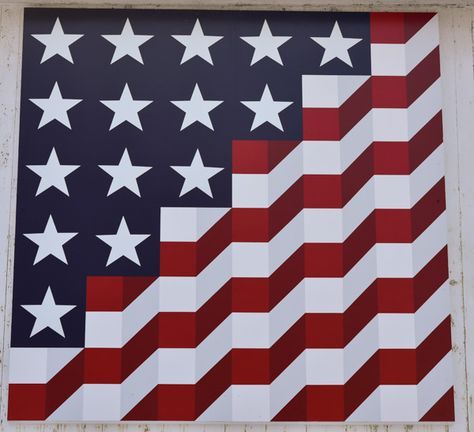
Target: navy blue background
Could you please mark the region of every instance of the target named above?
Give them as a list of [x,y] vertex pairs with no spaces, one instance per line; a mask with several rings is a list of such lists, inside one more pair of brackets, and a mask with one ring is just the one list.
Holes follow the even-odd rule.
[[[315,13],[209,11],[28,9],[25,13],[15,258],[12,346],[83,346],[86,275],[159,275],[159,216],[161,206],[231,207],[231,139],[301,139],[301,74],[370,75],[369,15],[364,13]],[[57,303],[78,306],[62,318],[65,339],[48,328],[29,338],[35,318],[21,307],[21,304],[40,304],[49,285]],[[137,249],[141,267],[122,257],[106,268],[110,247],[97,238],[96,234],[115,234],[122,216],[126,218],[131,233],[152,234]],[[226,168],[210,180],[214,199],[195,189],[179,199],[183,178],[171,169],[169,165],[189,165],[196,150],[200,150],[205,165]],[[69,266],[50,256],[33,266],[37,246],[22,234],[43,232],[50,213],[59,232],[79,232],[64,247]],[[25,166],[45,164],[53,146],[61,163],[81,166],[66,178],[70,197],[52,187],[35,198],[40,178]],[[112,178],[97,165],[117,165],[125,148],[129,151],[132,164],[154,167],[138,179],[141,198],[124,188],[106,197]],[[43,111],[30,102],[29,98],[48,98],[56,80],[64,98],[84,99],[68,112],[72,131],[55,121],[37,129]],[[188,100],[197,82],[205,99],[225,101],[210,113],[214,131],[197,122],[180,132],[184,113],[172,104],[170,100]],[[127,82],[134,99],[155,101],[139,113],[143,131],[125,122],[109,132],[113,113],[98,100],[118,100]],[[265,84],[269,85],[274,100],[294,102],[280,114],[284,132],[267,123],[250,132],[254,114],[239,101],[260,100]],[[354,68],[337,59],[319,67],[324,49],[309,38],[316,36],[328,37],[337,19],[344,36],[364,39],[349,50]],[[115,46],[100,36],[104,34],[120,34],[128,17],[135,33],[155,36],[140,47],[144,65],[127,56],[110,65]],[[57,55],[40,65],[45,47],[30,34],[49,34],[58,16],[66,34],[85,34],[70,47],[74,65]],[[190,35],[196,19],[200,19],[204,34],[225,36],[210,48],[214,66],[197,56],[180,65],[185,47],[170,35]],[[259,35],[265,18],[274,36],[293,36],[279,50],[284,67],[267,57],[250,67],[254,48],[239,38]]]

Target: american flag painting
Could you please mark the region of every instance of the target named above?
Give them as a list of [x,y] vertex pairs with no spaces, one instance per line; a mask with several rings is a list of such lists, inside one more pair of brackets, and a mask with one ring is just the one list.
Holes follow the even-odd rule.
[[437,15],[429,13],[334,13],[312,12],[26,9],[24,27],[12,330],[9,366],[9,419],[53,422],[186,421],[211,422],[450,422],[454,418],[441,105]]

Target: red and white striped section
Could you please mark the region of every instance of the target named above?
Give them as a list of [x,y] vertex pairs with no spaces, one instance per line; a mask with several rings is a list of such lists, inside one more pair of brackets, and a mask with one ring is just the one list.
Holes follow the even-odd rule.
[[[85,349],[41,349],[39,359],[26,348],[12,348],[10,399],[10,418],[89,421],[272,421],[405,422],[453,420],[453,399],[446,234],[437,17],[430,14],[371,14],[372,76],[303,76],[303,141],[233,141],[232,208],[162,208],[161,213],[160,278],[92,277],[88,280]],[[34,413],[22,408],[36,397],[45,401]]]

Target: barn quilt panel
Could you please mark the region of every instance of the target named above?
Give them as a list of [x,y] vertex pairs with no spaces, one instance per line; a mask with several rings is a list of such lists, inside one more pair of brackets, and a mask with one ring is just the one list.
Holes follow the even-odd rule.
[[453,399],[438,27],[435,13],[334,13],[312,12],[26,9],[24,24],[12,330],[9,369],[8,419],[51,422],[188,421],[254,422],[258,421],[423,422],[453,420]]

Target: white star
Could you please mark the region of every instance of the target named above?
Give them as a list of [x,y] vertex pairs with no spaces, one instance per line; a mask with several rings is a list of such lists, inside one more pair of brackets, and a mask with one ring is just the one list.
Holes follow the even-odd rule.
[[223,38],[223,36],[214,36],[204,35],[199,19],[197,19],[190,35],[173,35],[171,36],[186,47],[180,64],[184,63],[197,55],[212,65],[213,63],[209,48],[214,44]]
[[123,216],[116,234],[97,235],[97,237],[111,247],[111,249],[106,266],[107,266],[114,262],[121,257],[125,257],[140,266],[141,265],[136,251],[137,246],[150,236],[149,234],[131,234],[124,217]]
[[101,100],[100,102],[106,106],[111,110],[114,111],[114,116],[109,130],[111,130],[122,123],[127,121],[139,129],[143,131],[138,113],[154,101],[134,100],[132,97],[128,84],[125,85],[119,100]]
[[37,196],[51,187],[54,187],[69,197],[69,194],[65,178],[79,167],[79,165],[61,165],[57,156],[55,149],[53,148],[46,164],[44,165],[28,165],[26,166],[41,178],[36,194]]
[[335,58],[338,58],[349,66],[353,67],[349,53],[349,49],[361,41],[363,39],[357,38],[345,38],[343,37],[337,21],[336,21],[329,37],[312,37],[311,39],[324,48],[324,54],[321,61],[320,66],[324,65]]
[[251,131],[258,127],[266,122],[268,122],[283,132],[283,128],[278,114],[292,104],[293,102],[274,101],[268,86],[266,84],[260,101],[242,101],[240,102],[255,113],[254,119],[251,127]]
[[223,168],[217,167],[208,167],[204,166],[199,150],[197,149],[190,166],[171,166],[171,168],[181,175],[185,179],[179,197],[184,195],[195,188],[197,188],[212,198],[213,197],[210,185],[208,180],[224,169]]
[[290,39],[291,39],[291,36],[273,36],[266,20],[264,22],[259,36],[252,36],[240,37],[246,42],[255,48],[251,62],[251,66],[267,56],[282,66],[283,64],[278,48]]
[[82,99],[65,99],[63,98],[57,82],[55,82],[49,98],[31,98],[30,101],[43,110],[42,117],[39,124],[38,129],[54,120],[56,120],[68,128],[71,129],[71,127],[67,111],[82,101]]
[[56,228],[54,221],[51,215],[50,215],[43,233],[35,233],[25,234],[23,235],[39,246],[34,261],[34,265],[41,261],[48,256],[52,255],[64,263],[68,264],[64,251],[63,246],[66,243],[79,233],[59,233]]
[[50,328],[61,336],[65,337],[61,321],[61,318],[77,306],[73,305],[60,305],[56,304],[50,287],[49,286],[41,304],[37,305],[20,305],[22,307],[35,317],[35,322],[30,335],[30,338],[46,328]]
[[65,34],[61,25],[59,18],[57,18],[50,34],[32,34],[32,36],[46,46],[40,63],[42,63],[54,56],[58,55],[69,61],[70,63],[74,63],[71,54],[69,46],[75,42],[83,36],[83,34]]
[[98,166],[112,177],[112,181],[107,196],[110,196],[111,194],[124,187],[141,197],[137,181],[137,178],[152,168],[150,167],[132,165],[127,149],[125,149],[118,165],[100,165]]
[[143,61],[139,47],[153,37],[153,35],[135,35],[131,26],[129,19],[127,19],[120,35],[103,35],[101,36],[114,45],[115,45],[114,53],[111,62],[111,64],[127,55],[128,55],[143,65]]
[[209,114],[213,109],[220,105],[224,101],[206,100],[203,99],[199,86],[196,83],[190,100],[186,101],[170,101],[176,106],[186,113],[182,123],[181,130],[196,122],[199,122],[210,129],[214,130]]

